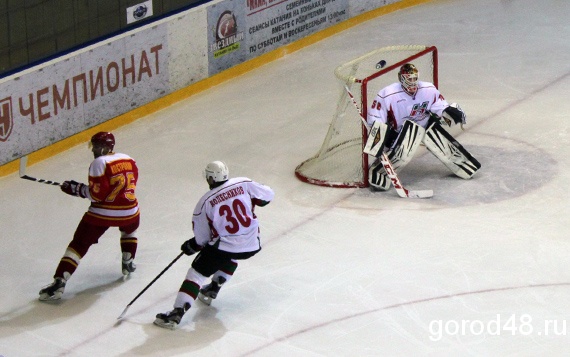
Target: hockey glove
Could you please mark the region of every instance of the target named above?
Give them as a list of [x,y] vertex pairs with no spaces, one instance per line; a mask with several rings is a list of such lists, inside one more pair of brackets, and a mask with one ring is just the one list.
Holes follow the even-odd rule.
[[452,103],[452,104],[443,110],[442,116],[443,120],[447,123],[448,126],[451,126],[452,121],[456,124],[465,124],[466,122],[466,116],[464,112],[462,110],[457,103]]
[[84,198],[86,198],[86,192],[88,188],[87,185],[83,184],[84,183],[79,183],[73,180],[69,180],[71,181],[64,181],[61,186],[61,190],[66,193],[70,195],[79,197]]
[[181,249],[183,253],[189,256],[201,250],[203,247],[198,245],[195,238],[194,237],[182,243]]

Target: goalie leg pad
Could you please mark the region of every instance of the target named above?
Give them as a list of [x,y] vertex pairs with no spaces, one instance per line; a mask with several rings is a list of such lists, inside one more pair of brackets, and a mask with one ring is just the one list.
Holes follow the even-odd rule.
[[[402,168],[409,163],[417,150],[425,134],[425,129],[412,121],[406,121],[391,151],[388,155],[388,157],[394,169]],[[391,181],[386,172],[380,160],[378,160],[369,168],[369,184],[376,190],[385,191],[389,189],[391,185]]]
[[424,140],[424,146],[457,176],[464,179],[470,179],[479,169],[481,165],[475,158],[442,127],[437,123],[432,123],[428,128]]
[[382,163],[380,160],[376,160],[369,169],[369,183],[373,190],[378,191],[385,191],[389,189],[391,185],[391,181],[387,175]]
[[388,155],[394,169],[402,168],[409,163],[417,150],[425,135],[425,129],[412,121],[406,120],[403,125],[402,129],[391,151]]

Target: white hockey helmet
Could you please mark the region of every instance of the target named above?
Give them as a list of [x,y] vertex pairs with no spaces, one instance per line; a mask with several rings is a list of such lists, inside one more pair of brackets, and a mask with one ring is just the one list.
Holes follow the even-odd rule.
[[214,161],[209,163],[206,167],[204,171],[204,177],[207,181],[211,177],[214,182],[223,182],[229,180],[229,171],[227,166],[224,162],[220,161]]

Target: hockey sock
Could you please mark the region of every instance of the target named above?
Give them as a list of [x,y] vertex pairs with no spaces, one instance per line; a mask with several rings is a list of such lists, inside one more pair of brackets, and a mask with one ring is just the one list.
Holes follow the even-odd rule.
[[53,278],[63,278],[66,280],[74,273],[78,266],[81,259],[81,257],[76,251],[69,247],[68,247],[65,252],[59,263]]
[[197,297],[200,289],[206,279],[206,277],[202,275],[192,268],[191,267],[188,271],[186,278],[182,284],[177,295],[174,305],[175,308],[185,306],[186,302],[191,306]]
[[121,232],[120,244],[122,253],[130,253],[132,259],[134,259],[136,254],[138,244],[138,240],[136,237],[136,231],[133,232],[129,234],[128,234],[124,232]]

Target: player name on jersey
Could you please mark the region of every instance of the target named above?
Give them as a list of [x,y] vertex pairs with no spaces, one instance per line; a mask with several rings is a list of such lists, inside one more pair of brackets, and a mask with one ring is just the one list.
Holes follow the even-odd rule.
[[134,170],[133,169],[132,163],[127,161],[128,162],[121,162],[110,165],[110,169],[112,173],[113,174],[115,174],[121,172]]
[[212,207],[219,203],[231,198],[241,195],[245,194],[244,189],[240,186],[221,193],[210,200],[209,201]]

